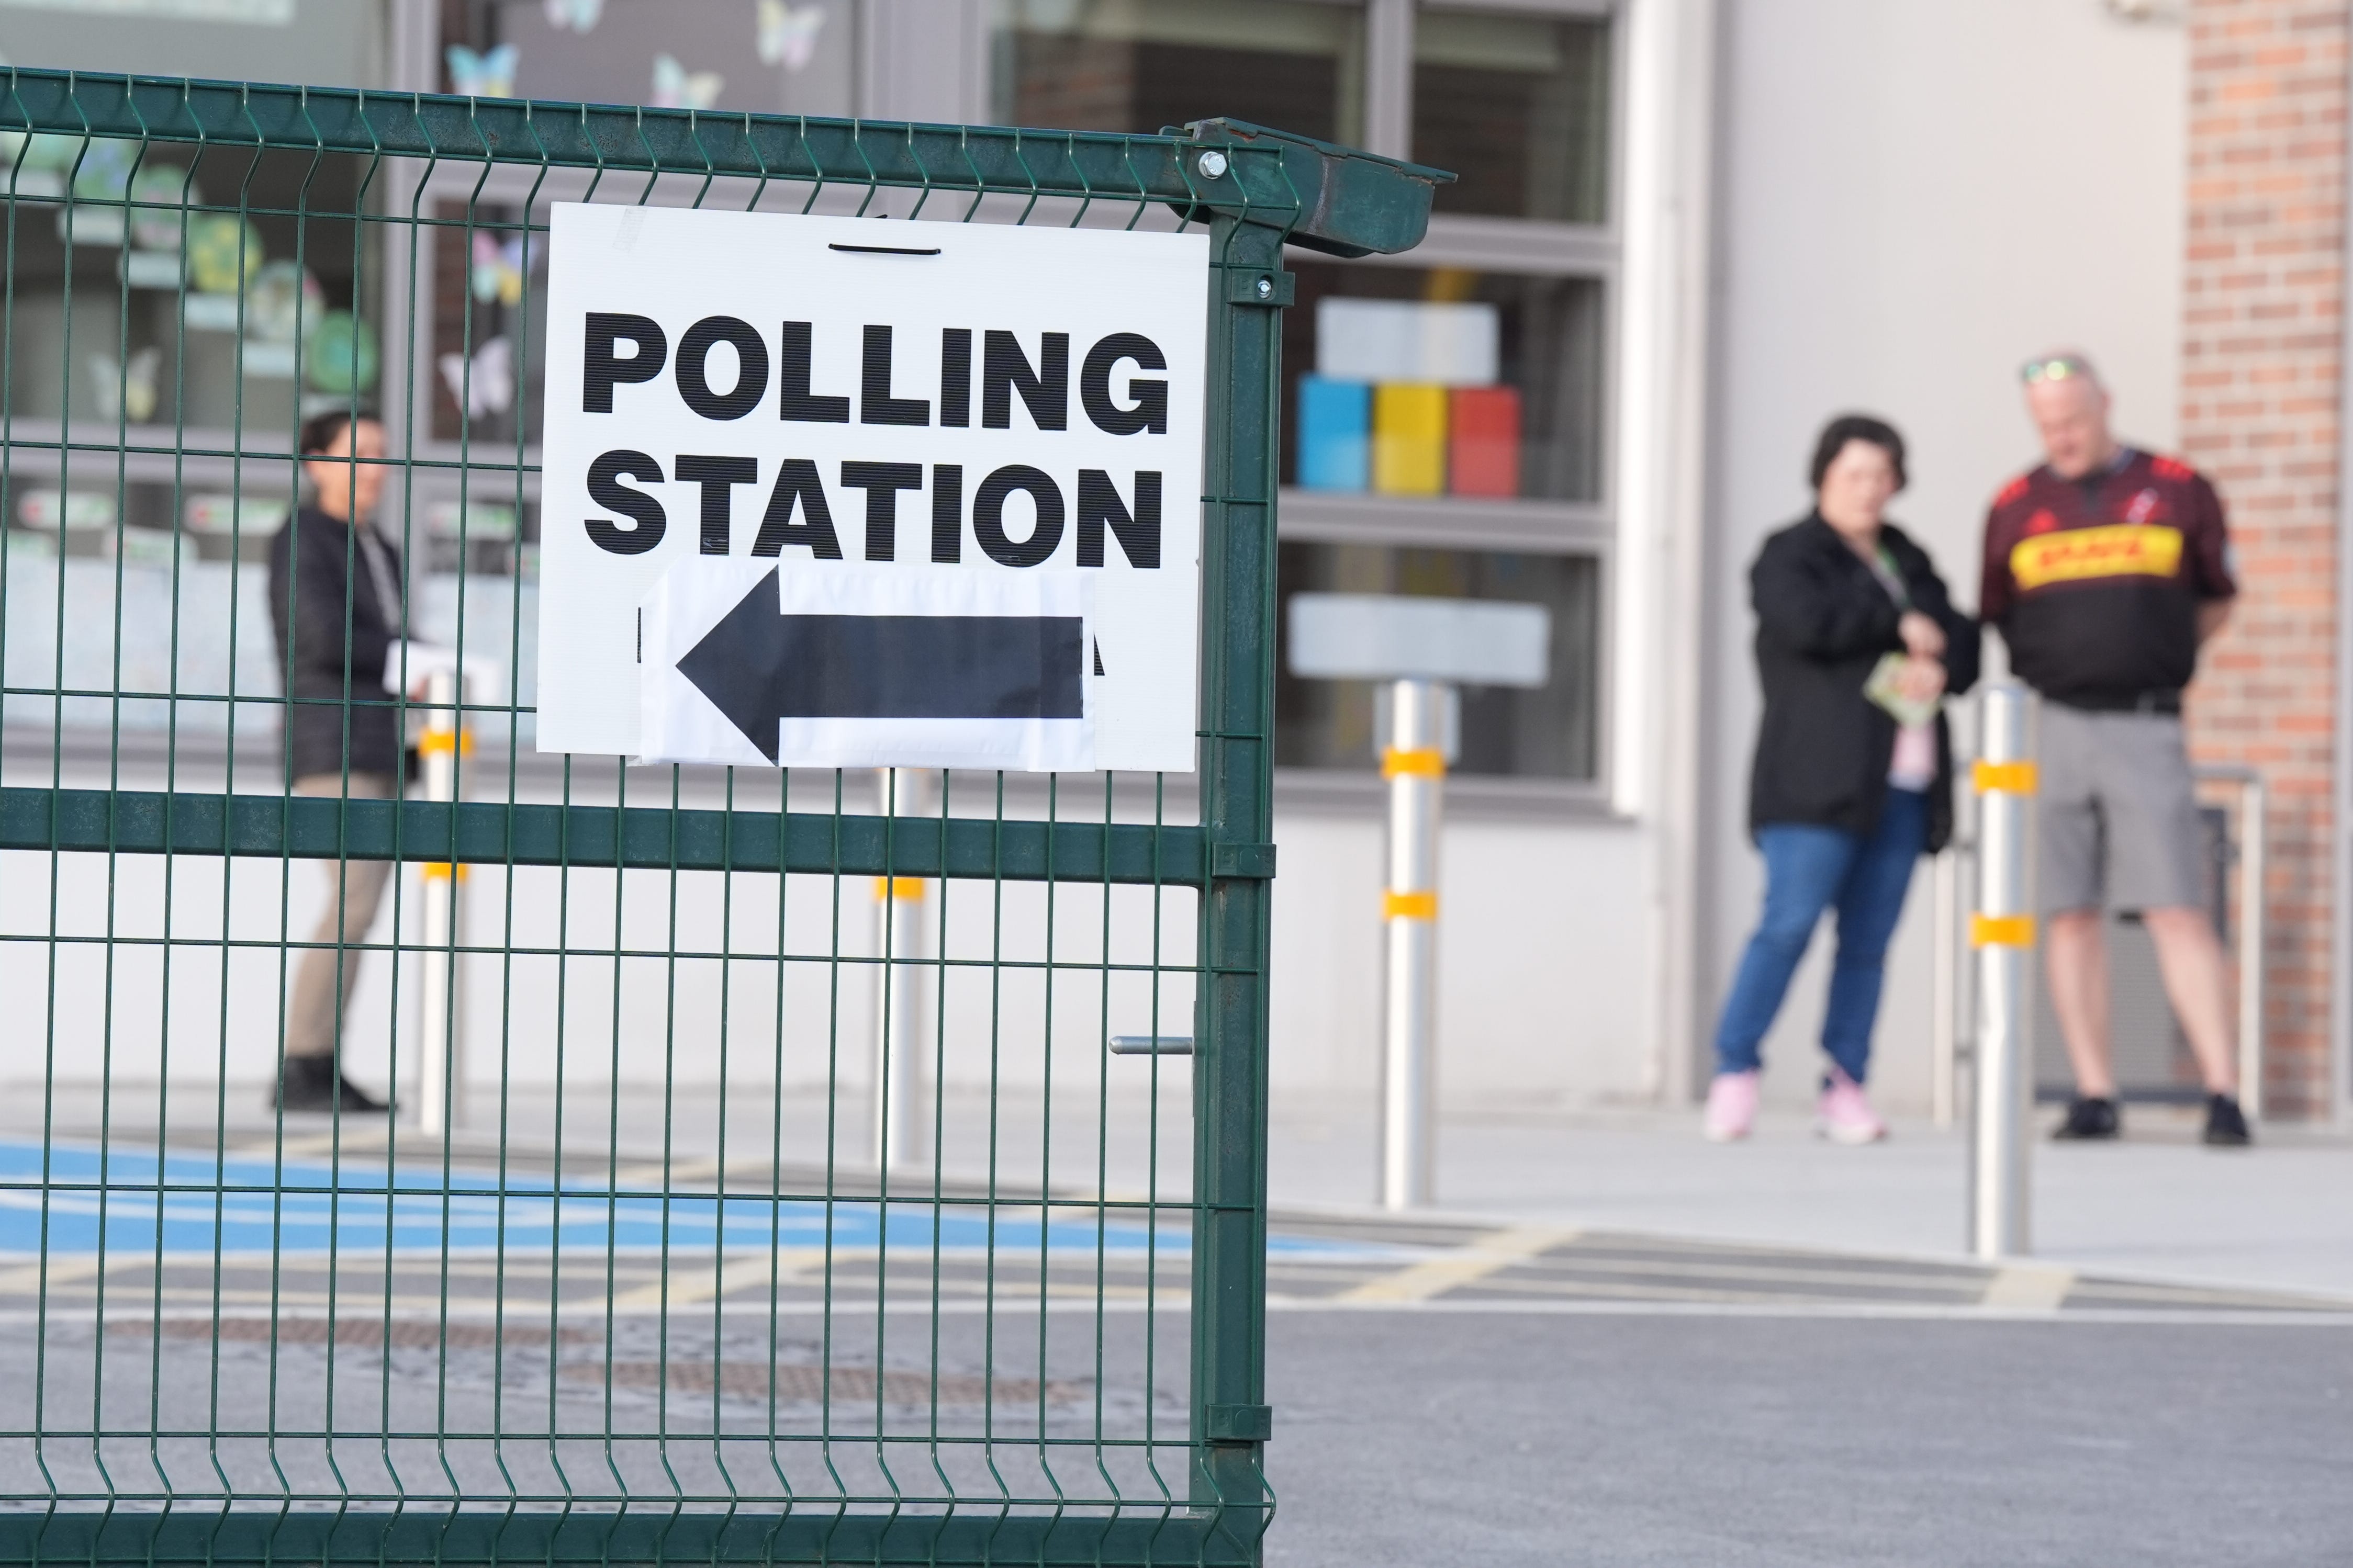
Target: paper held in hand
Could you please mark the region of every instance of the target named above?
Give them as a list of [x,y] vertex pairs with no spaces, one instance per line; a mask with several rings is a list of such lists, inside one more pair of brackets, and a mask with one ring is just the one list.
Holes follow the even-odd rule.
[[1876,663],[1863,690],[1866,698],[1894,716],[1899,724],[1908,727],[1931,722],[1942,707],[1942,694],[1925,700],[1907,696],[1902,689],[1902,679],[1909,659],[1905,653],[1889,651]]

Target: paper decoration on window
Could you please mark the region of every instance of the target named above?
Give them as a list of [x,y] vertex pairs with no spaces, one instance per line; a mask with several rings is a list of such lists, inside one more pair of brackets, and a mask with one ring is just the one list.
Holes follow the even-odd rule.
[[60,491],[53,489],[37,489],[24,491],[18,504],[18,520],[26,528],[45,531],[97,530],[115,527],[120,515],[114,493],[87,490]]
[[147,251],[178,253],[182,243],[183,206],[200,206],[203,198],[185,166],[154,162],[142,167],[132,182],[130,195],[132,205],[129,221],[132,237],[137,247]]
[[266,263],[255,276],[248,290],[245,331],[249,338],[269,342],[292,343],[301,333],[315,327],[327,309],[324,291],[318,280],[294,262],[283,259]]
[[191,279],[199,293],[236,295],[261,269],[266,258],[260,232],[248,221],[229,214],[209,214],[190,219],[187,246]]
[[788,72],[798,72],[811,62],[826,17],[822,5],[815,4],[797,7],[780,0],[757,0],[757,45],[759,57],[765,65],[780,65]]
[[713,106],[723,85],[723,78],[713,71],[689,72],[674,57],[664,54],[657,56],[653,63],[653,88],[650,101],[653,107],[667,109],[706,110]]
[[505,99],[512,97],[514,79],[519,58],[517,47],[509,42],[480,54],[462,45],[449,45],[445,52],[453,90],[460,96]]
[[507,412],[514,404],[515,384],[512,342],[501,334],[480,344],[470,362],[461,353],[442,354],[438,364],[453,399],[465,408],[470,417],[479,419]]
[[157,381],[162,354],[161,347],[152,346],[134,352],[126,366],[111,353],[93,353],[88,359],[94,379],[93,389],[100,417],[111,420],[126,414],[132,423],[144,423],[153,417],[157,405]]
[[496,301],[512,309],[522,302],[526,277],[535,260],[528,236],[516,236],[503,240],[491,233],[477,231],[473,237],[470,285],[475,300],[486,304]]
[[557,30],[570,30],[584,34],[593,30],[601,17],[605,0],[544,0],[544,13],[549,26]]
[[366,392],[376,381],[380,354],[374,331],[345,310],[327,311],[309,336],[305,348],[305,376],[313,390],[346,396]]
[[136,153],[133,143],[119,140],[92,137],[72,173],[71,192],[76,198],[87,201],[121,202],[128,195]]

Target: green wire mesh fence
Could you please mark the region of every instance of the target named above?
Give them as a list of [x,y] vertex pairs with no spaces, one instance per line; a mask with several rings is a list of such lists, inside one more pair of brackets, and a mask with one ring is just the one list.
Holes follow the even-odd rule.
[[[1420,237],[1435,174],[1225,121],[1155,137],[916,126],[0,70],[0,153],[8,170],[0,378],[0,1562],[1254,1562],[1270,1513],[1261,1351],[1277,354],[1285,242],[1350,255],[1407,248]],[[548,204],[560,200],[1007,223],[1207,227],[1213,240],[1198,776],[945,774],[920,802],[897,774],[667,767],[534,752],[538,427]],[[271,552],[300,496],[297,430],[333,411],[383,421],[382,501],[385,557],[341,546],[346,638],[363,595],[406,599],[407,625],[488,673],[416,694],[304,689],[272,637]],[[334,1020],[327,1110],[278,1110],[308,964]],[[385,711],[438,783],[426,799],[363,776],[350,736]],[[343,726],[343,773],[289,788],[291,717],[308,705]],[[880,1160],[873,1133],[892,1070],[921,1078],[905,1160]],[[420,1078],[421,1041],[456,1037],[466,1069]],[[873,1045],[894,1006],[914,1047],[904,1068]]]

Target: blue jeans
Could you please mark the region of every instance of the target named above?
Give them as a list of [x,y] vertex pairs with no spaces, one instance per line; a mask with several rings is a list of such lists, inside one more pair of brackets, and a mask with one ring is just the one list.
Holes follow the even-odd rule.
[[1822,826],[1781,824],[1761,826],[1756,836],[1767,866],[1767,887],[1760,923],[1746,946],[1720,1021],[1715,1044],[1719,1072],[1752,1071],[1760,1066],[1760,1047],[1823,912],[1836,909],[1838,944],[1822,1035],[1823,1049],[1843,1072],[1860,1084],[1865,1078],[1887,947],[1900,915],[1915,863],[1926,844],[1926,795],[1922,792],[1890,789],[1875,832],[1870,837]]

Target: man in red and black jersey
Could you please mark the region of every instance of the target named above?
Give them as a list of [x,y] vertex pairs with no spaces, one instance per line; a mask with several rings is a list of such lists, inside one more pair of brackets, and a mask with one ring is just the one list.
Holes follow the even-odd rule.
[[2243,1145],[2249,1135],[2236,1096],[2236,1056],[2222,950],[2203,902],[2200,818],[2180,724],[2181,691],[2194,675],[2200,647],[2224,625],[2234,593],[2223,510],[2212,485],[2185,463],[2119,445],[2108,426],[2109,396],[2084,356],[2060,353],[2025,366],[2026,397],[2048,461],[2006,486],[1992,504],[1986,529],[1980,616],[2001,631],[2013,672],[2043,696],[2040,789],[2041,866],[2050,988],[2078,1086],[2059,1137],[2111,1138],[2118,1132],[2103,907],[2137,910],[2154,942],[2168,994],[2198,1058],[2208,1093],[2207,1142]]

